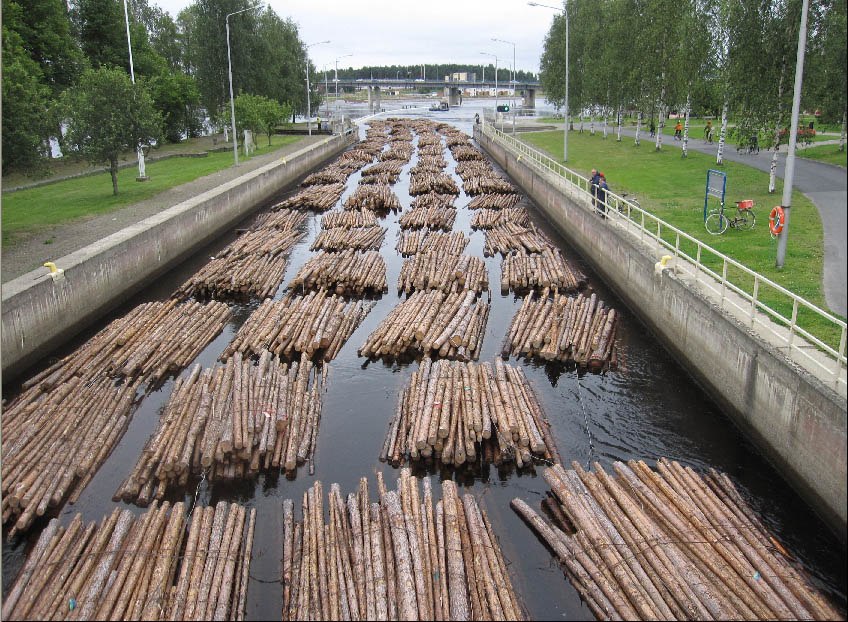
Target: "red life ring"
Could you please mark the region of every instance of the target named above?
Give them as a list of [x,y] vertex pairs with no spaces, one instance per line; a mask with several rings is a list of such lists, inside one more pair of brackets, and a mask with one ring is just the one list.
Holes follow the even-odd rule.
[[780,206],[775,206],[772,210],[769,217],[769,229],[772,235],[778,235],[783,230],[785,222],[785,216],[783,208]]

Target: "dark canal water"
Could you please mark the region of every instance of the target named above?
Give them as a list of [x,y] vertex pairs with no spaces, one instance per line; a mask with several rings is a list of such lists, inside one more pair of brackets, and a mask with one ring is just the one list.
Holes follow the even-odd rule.
[[[615,370],[597,375],[559,366],[543,366],[521,360],[509,361],[523,367],[550,420],[564,462],[600,461],[606,469],[614,460],[645,459],[651,464],[661,455],[701,470],[711,466],[730,474],[776,536],[803,563],[814,582],[844,611],[846,598],[845,552],[837,539],[658,342],[648,330],[535,213],[532,204],[523,199],[539,225],[588,276],[589,288],[622,314],[617,334],[622,364]],[[292,481],[282,476],[265,476],[239,484],[192,484],[184,495],[170,498],[206,505],[222,500],[237,501],[258,510],[248,601],[247,619],[279,619],[281,604],[280,566],[283,498],[300,499],[303,492],[319,478],[326,487],[337,481],[344,491],[354,491],[361,476],[368,476],[373,499],[377,498],[375,473],[382,470],[389,486],[395,483],[397,470],[377,460],[398,393],[417,364],[391,364],[358,358],[357,348],[399,300],[395,287],[402,259],[394,250],[399,214],[390,215],[380,223],[389,229],[381,251],[386,260],[389,289],[331,364],[317,446],[314,477],[303,466]],[[515,496],[537,507],[547,489],[539,469],[420,470],[434,480],[451,478],[476,496],[488,513],[510,568],[511,578],[532,619],[593,619],[551,556],[508,505]],[[75,505],[63,507],[58,516],[67,524],[77,511],[87,520],[98,520],[113,509],[112,495],[132,468],[172,391],[172,379],[142,400],[124,437]],[[500,261],[500,257],[486,259],[492,291],[492,305],[480,360],[494,360],[520,298],[499,293]],[[161,278],[110,317],[122,314],[143,301],[166,299],[181,283],[235,236],[231,232]],[[28,537],[3,544],[3,592],[9,590],[28,550],[47,520],[35,524]],[[233,321],[196,359],[210,367],[257,304],[235,305]],[[483,232],[470,230],[471,212],[463,208],[470,199],[462,193],[455,203],[460,208],[454,228],[471,235],[467,253],[482,257]],[[294,249],[285,275],[288,282],[311,254],[308,248],[320,228],[320,214],[309,217],[307,238]],[[484,104],[467,100],[462,108],[430,116],[454,124],[470,134],[473,116]],[[409,209],[408,170],[418,159],[414,155],[394,189],[405,209]],[[342,202],[356,187],[360,174],[350,177]],[[456,165],[447,148],[444,152],[451,173]],[[293,188],[268,201],[269,205],[294,192]],[[398,115],[428,113],[404,110]]]

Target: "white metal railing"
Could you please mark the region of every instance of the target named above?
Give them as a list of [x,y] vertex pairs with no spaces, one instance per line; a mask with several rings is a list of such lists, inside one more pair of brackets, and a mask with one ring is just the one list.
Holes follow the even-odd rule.
[[[752,328],[758,327],[766,330],[786,345],[792,357],[811,363],[813,369],[819,369],[843,395],[846,387],[846,322],[836,317],[783,287],[609,190],[605,202],[607,223],[623,223],[636,228],[641,238],[649,238],[689,264],[698,283],[704,275],[709,278],[700,283],[720,295],[720,308],[730,305],[746,315]],[[483,124],[482,131],[499,144],[517,154],[517,159],[545,172],[553,173],[556,181],[563,191],[578,199],[589,211],[594,209],[588,179],[557,162],[538,150],[499,130],[490,122]],[[839,344],[836,348],[820,339],[798,324],[798,312],[800,308],[808,309],[836,327],[840,335]],[[792,315],[788,318],[759,299],[761,286],[766,286],[783,296],[792,304]],[[750,293],[747,286],[738,284],[728,273],[729,267],[741,274],[743,279],[753,283]],[[717,271],[703,263],[708,257],[721,264],[721,270]],[[695,249],[693,257],[680,246],[685,243]],[[743,299],[742,305],[727,294],[729,290]],[[772,322],[757,317],[757,312],[764,313]],[[773,321],[785,329],[777,331]],[[816,356],[817,351],[824,353],[825,357]]]

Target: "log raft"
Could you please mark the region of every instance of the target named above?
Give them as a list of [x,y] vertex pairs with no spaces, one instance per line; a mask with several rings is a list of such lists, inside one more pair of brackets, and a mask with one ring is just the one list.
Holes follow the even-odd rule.
[[353,249],[336,253],[328,252],[317,253],[304,264],[287,286],[292,290],[318,290],[325,289],[338,295],[357,296],[380,294],[387,291],[385,260],[378,251],[361,252]]
[[395,415],[390,425],[380,458],[397,466],[406,460],[432,459],[446,465],[458,466],[476,462],[500,464],[514,462],[519,468],[531,464],[535,457],[548,463],[561,461],[546,418],[521,368],[508,365],[497,359],[494,365],[430,360],[425,359],[401,393]]
[[356,190],[347,198],[343,204],[344,210],[371,210],[376,212],[401,211],[402,206],[398,198],[387,184],[370,184],[358,186]]
[[488,272],[482,258],[465,255],[443,255],[437,252],[423,252],[404,260],[398,279],[398,293],[411,293],[417,290],[438,289],[447,293],[469,290],[479,294],[488,289]]
[[531,289],[541,289],[548,288],[563,292],[573,292],[584,286],[586,282],[585,276],[568,262],[554,246],[548,246],[540,253],[518,252],[504,256],[501,269],[501,292],[506,293],[510,291],[525,292]]
[[496,537],[485,512],[470,493],[460,496],[455,482],[448,480],[441,483],[441,499],[436,499],[428,478],[423,481],[423,493],[408,469],[402,469],[396,490],[387,490],[378,473],[378,502],[370,502],[367,478],[362,478],[357,491],[344,497],[338,484],[332,484],[326,497],[320,481],[302,495],[302,519],[295,521],[293,500],[283,501],[284,530],[282,560],[282,620],[345,619],[401,620],[523,620],[527,616],[517,598]]
[[471,241],[463,232],[459,231],[447,233],[422,229],[420,230],[404,230],[399,233],[395,249],[405,257],[421,252],[431,252],[438,253],[444,256],[451,255],[460,255]]
[[548,521],[518,497],[510,504],[557,556],[566,575],[598,619],[764,619],[841,620],[840,614],[814,585],[796,569],[728,477],[712,469],[705,475],[661,457],[654,471],[643,461],[614,462],[611,474],[595,461],[594,472],[586,471],[575,461],[570,471],[557,464],[542,473],[552,492],[546,506],[554,520]]
[[256,510],[221,501],[214,507],[196,508],[189,518],[182,501],[171,506],[167,501],[160,505],[156,502],[143,514],[136,518],[130,510],[117,508],[99,523],[83,524],[82,515],[78,513],[65,528],[53,518],[26,559],[24,569],[3,604],[2,617],[8,620],[85,620],[89,619],[170,620],[190,619],[243,620],[246,609],[246,593],[255,527]]
[[335,251],[340,251],[352,249],[377,251],[382,245],[387,228],[379,226],[353,227],[346,227],[342,226],[323,230],[318,234],[310,247],[312,251],[320,250]]

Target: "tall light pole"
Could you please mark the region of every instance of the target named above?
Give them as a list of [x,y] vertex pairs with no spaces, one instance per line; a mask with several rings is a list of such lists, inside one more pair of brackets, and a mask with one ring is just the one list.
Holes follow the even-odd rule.
[[233,15],[258,8],[262,6],[261,3],[232,13],[226,15],[225,20],[226,30],[228,65],[229,89],[231,104],[231,122],[233,137],[233,148],[235,165],[238,166],[238,150],[237,146],[238,140],[236,126],[234,102],[232,78],[231,53],[230,42],[229,18]]
[[330,43],[331,41],[327,40],[306,45],[305,48],[307,52],[306,57],[306,78],[307,100],[307,123],[308,135],[311,136],[311,93],[309,71],[309,64],[308,49],[315,45]]
[[567,162],[568,135],[569,117],[568,97],[569,69],[569,21],[566,0],[563,0],[563,5],[562,10],[558,7],[532,2],[527,2],[531,6],[536,6],[548,8],[558,11],[562,11],[565,19],[565,83],[564,106],[565,119],[564,140],[564,162]]
[[782,202],[784,213],[784,229],[778,234],[776,264],[776,268],[782,268],[784,263],[788,238],[788,232],[790,216],[791,198],[794,176],[795,155],[800,107],[800,100],[803,77],[803,71],[807,31],[808,0],[803,0],[796,61],[793,103],[788,150],[785,168]]
[[[128,15],[127,0],[124,0],[123,4],[124,8],[126,29],[128,43],[129,57],[129,64],[132,84],[135,85],[134,70],[130,33],[130,29]],[[137,145],[138,166],[139,172],[137,179],[137,181],[145,181],[149,179],[146,175],[145,163],[143,150],[140,145]]]
[[[490,53],[484,52],[480,52],[480,54],[494,57],[495,59],[495,119],[497,119],[498,93],[498,59],[497,55]],[[503,129],[503,124],[501,124],[501,132]]]
[[353,54],[345,54],[335,59],[335,72],[334,76],[335,88],[335,110],[334,115],[337,116],[338,110],[338,77],[337,73],[338,67],[338,61],[342,58],[349,57]]
[[513,54],[512,77],[511,84],[512,82],[512,118],[513,134],[515,134],[515,102],[514,104],[515,86],[516,81],[515,78],[515,72],[516,68],[515,64],[516,44],[513,42],[500,39],[496,38],[492,38],[492,41],[504,43],[509,44],[513,46]]

